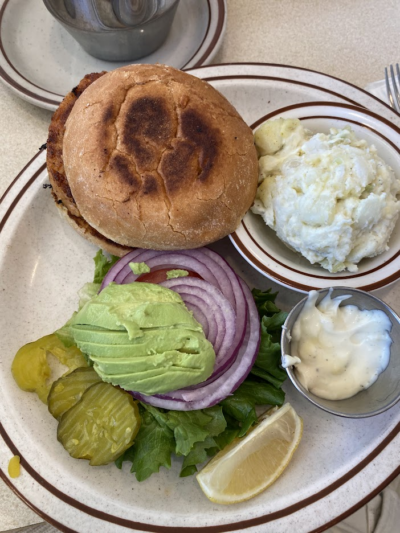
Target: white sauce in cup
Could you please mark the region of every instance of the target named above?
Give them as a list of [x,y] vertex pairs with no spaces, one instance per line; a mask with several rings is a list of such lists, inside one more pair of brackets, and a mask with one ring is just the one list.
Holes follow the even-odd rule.
[[391,323],[387,315],[382,310],[361,310],[354,305],[339,306],[341,302],[349,298],[348,294],[331,299],[331,289],[318,306],[315,305],[318,297],[317,291],[311,291],[305,304],[292,329],[291,356],[283,356],[282,362],[285,367],[294,365],[297,378],[306,389],[319,397],[332,400],[338,400],[348,398],[372,385],[389,364],[391,340],[390,333]]

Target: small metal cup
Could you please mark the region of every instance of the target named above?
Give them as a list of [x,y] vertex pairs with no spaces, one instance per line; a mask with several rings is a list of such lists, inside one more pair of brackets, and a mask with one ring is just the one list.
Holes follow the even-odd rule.
[[97,58],[108,61],[128,61],[138,59],[150,54],[159,48],[167,38],[180,0],[43,0],[47,9],[62,26],[68,31],[87,53]]
[[[378,298],[367,292],[346,287],[333,287],[332,297],[351,294],[351,298],[345,300],[341,305],[354,305],[363,310],[370,310],[375,309],[382,310],[390,319],[392,326],[390,334],[392,340],[389,363],[386,369],[381,373],[376,381],[368,388],[347,399],[339,400],[329,400],[318,397],[305,389],[297,379],[295,370],[292,366],[286,369],[290,379],[297,390],[314,405],[334,415],[351,418],[364,418],[379,414],[387,410],[400,400],[400,319],[390,307]],[[283,354],[291,355],[291,331],[307,299],[303,298],[290,312],[283,327],[281,339],[281,348]],[[327,294],[329,289],[318,290],[319,295],[317,305]]]

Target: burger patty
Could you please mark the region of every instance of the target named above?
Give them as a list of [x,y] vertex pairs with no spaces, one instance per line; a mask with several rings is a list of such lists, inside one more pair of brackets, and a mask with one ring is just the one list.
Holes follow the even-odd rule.
[[76,217],[80,217],[80,213],[71,192],[65,172],[63,160],[63,142],[65,130],[65,125],[74,105],[85,89],[92,83],[106,73],[105,71],[100,73],[92,73],[87,75],[80,81],[79,85],[66,95],[59,107],[53,115],[49,128],[49,134],[47,142],[47,167],[49,174],[49,178],[52,185],[52,193],[54,198],[57,203],[61,202],[68,212]]
[[63,142],[65,131],[65,125],[74,105],[85,89],[95,81],[107,72],[103,71],[104,72],[87,74],[71,92],[66,95],[59,107],[53,114],[49,128],[49,134],[47,142],[47,168],[50,182],[52,186],[52,195],[59,208],[69,217],[71,224],[79,227],[81,233],[88,234],[100,243],[112,244],[112,252],[118,255],[122,255],[131,249],[115,243],[97,231],[86,222],[81,215],[72,194],[64,168],[63,157]]

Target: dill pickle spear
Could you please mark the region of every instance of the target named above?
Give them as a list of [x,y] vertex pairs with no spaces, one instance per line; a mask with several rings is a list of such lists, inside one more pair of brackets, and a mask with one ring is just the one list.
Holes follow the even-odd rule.
[[116,459],[128,448],[132,445],[140,426],[140,416],[137,404],[130,394],[110,384],[102,382],[93,385],[84,392],[81,399],[62,416],[58,426],[57,438],[72,457],[89,460],[92,466],[108,464]]
[[99,376],[92,367],[81,367],[69,374],[60,378],[54,382],[51,388],[47,399],[49,412],[56,418],[60,419],[62,415],[77,403],[88,388],[94,384],[102,381]]

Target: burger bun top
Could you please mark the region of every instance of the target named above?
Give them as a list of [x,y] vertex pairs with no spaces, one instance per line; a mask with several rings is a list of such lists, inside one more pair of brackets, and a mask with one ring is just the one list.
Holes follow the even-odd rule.
[[258,177],[258,162],[252,132],[232,105],[208,83],[184,72],[162,65],[130,65],[107,73],[92,83],[77,100],[67,120],[63,144],[63,156],[65,171],[72,194],[81,215],[89,225],[107,238],[123,246],[170,250],[200,247],[217,240],[234,231],[254,200]]

